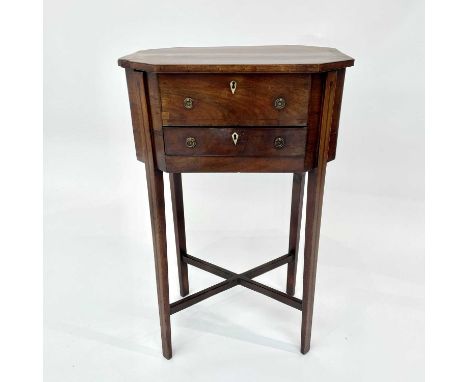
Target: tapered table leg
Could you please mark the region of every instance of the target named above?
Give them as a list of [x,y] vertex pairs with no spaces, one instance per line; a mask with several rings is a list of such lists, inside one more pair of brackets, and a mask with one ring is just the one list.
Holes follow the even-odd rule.
[[163,178],[163,173],[158,169],[151,171],[147,170],[147,175],[148,191],[150,203],[150,211],[152,227],[157,291],[157,295],[160,321],[162,348],[163,356],[168,359],[172,357],[171,334],[169,296],[168,267],[167,260],[166,228],[165,217],[164,187]]
[[186,296],[189,292],[188,268],[186,263],[183,260],[183,255],[187,254],[186,244],[185,225],[184,215],[183,192],[181,174],[179,173],[169,173],[171,193],[174,227],[176,246],[178,270],[179,277],[180,293],[182,297]]
[[305,174],[301,173],[295,173],[293,176],[292,199],[291,206],[290,225],[289,238],[289,246],[288,253],[293,254],[293,262],[288,263],[287,272],[287,283],[286,290],[287,294],[293,296],[295,293],[296,277],[298,254],[300,235],[303,199],[304,185]]
[[316,216],[320,214],[322,199],[320,194],[320,190],[317,190],[317,171],[313,170],[308,173],[307,197],[306,212],[305,238],[304,253],[303,297],[302,325],[301,332],[301,352],[304,354],[308,352],[310,348],[311,330],[313,311],[315,288],[319,236],[320,234],[320,217]]
[[306,214],[304,256],[303,293],[302,316],[301,341],[301,352],[305,355],[310,349],[311,331],[313,311],[315,287],[318,251],[319,247],[320,228],[326,169],[328,158],[328,152],[334,100],[337,76],[337,72],[329,72],[326,79],[323,103],[323,112],[321,122],[319,148],[317,167],[308,172]]
[[[157,166],[156,150],[153,137],[154,132],[148,116],[147,104],[143,102],[141,105],[141,113],[140,117],[143,124],[143,136],[145,167],[149,202],[152,232],[156,279],[158,306],[160,321],[162,348],[163,356],[169,360],[172,356],[170,312],[167,253],[166,232],[164,191],[163,173]],[[145,88],[142,77],[136,89],[139,99],[146,99]]]

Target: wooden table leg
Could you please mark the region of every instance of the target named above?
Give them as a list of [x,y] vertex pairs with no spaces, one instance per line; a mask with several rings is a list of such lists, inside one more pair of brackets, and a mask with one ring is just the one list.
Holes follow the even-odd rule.
[[289,246],[288,253],[293,254],[293,262],[288,263],[287,272],[287,280],[286,293],[292,297],[295,293],[296,277],[298,253],[300,237],[301,222],[303,201],[304,182],[305,174],[301,173],[295,173],[293,177],[292,198],[291,207],[289,241]]
[[151,169],[148,164],[146,167],[148,191],[150,206],[150,211],[151,219],[155,265],[156,276],[157,294],[160,322],[162,347],[163,356],[169,360],[172,356],[171,335],[168,274],[166,233],[165,210],[163,174],[158,168]]
[[186,244],[185,225],[184,213],[183,194],[182,181],[180,173],[170,173],[169,175],[171,192],[172,207],[173,213],[174,227],[176,246],[180,291],[180,295],[183,297],[189,294],[189,290],[188,269],[187,265],[183,260],[183,255],[187,254]]
[[166,233],[165,208],[163,174],[157,165],[157,155],[153,137],[154,131],[149,116],[148,104],[144,101],[147,97],[145,86],[145,76],[147,75],[140,72],[132,72],[135,77],[135,82],[129,82],[133,85],[129,87],[130,98],[135,104],[135,117],[141,125],[142,130],[141,141],[143,151],[139,157],[145,161],[145,166],[151,222],[156,276],[157,296],[160,321],[162,348],[163,356],[169,360],[172,356],[169,293]]
[[336,86],[337,72],[328,72],[325,87],[325,91],[320,133],[319,151],[317,167],[308,173],[306,213],[305,236],[304,261],[303,290],[302,320],[301,337],[301,352],[304,354],[310,350],[311,330],[313,310],[317,264],[323,196],[329,144],[335,91]]
[[320,213],[323,193],[317,187],[318,180],[317,177],[317,170],[313,170],[308,173],[307,196],[305,235],[304,258],[303,293],[302,327],[301,330],[301,352],[304,354],[308,352],[310,348],[311,330],[313,311],[315,287],[318,249],[318,244],[320,232],[320,217],[317,217]]

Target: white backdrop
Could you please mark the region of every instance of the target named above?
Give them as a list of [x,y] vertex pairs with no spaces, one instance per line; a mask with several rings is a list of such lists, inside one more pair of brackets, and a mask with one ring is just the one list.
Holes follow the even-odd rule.
[[[282,380],[293,375],[296,380],[344,381],[423,381],[424,287],[423,221],[424,183],[424,5],[422,1],[233,1],[70,1],[46,0],[44,11],[45,276],[45,381],[60,381],[197,380]],[[263,45],[272,44],[303,44],[335,47],[356,59],[355,66],[347,70],[336,161],[328,165],[311,352],[304,357],[299,353],[300,313],[245,289],[236,288],[172,317],[174,358],[167,362],[161,356],[144,166],[135,157],[124,70],[117,66],[117,58],[141,49],[178,46]],[[188,253],[240,271],[287,252],[291,176],[286,174],[184,174]],[[166,195],[171,302],[179,298],[169,195]],[[213,284],[218,278],[189,268],[192,292]],[[276,288],[285,287],[285,267],[259,279]],[[301,296],[300,280],[297,296]]]

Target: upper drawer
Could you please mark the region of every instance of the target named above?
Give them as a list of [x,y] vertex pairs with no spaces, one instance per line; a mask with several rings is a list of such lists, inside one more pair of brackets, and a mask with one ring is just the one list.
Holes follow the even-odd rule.
[[305,126],[307,122],[310,87],[310,75],[306,74],[195,74],[159,74],[159,81],[162,109],[162,126]]

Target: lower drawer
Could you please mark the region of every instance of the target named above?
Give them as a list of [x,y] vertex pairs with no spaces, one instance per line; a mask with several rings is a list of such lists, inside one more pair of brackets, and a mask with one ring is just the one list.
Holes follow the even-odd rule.
[[242,128],[232,127],[228,128],[176,127],[165,127],[163,130],[166,155],[189,156],[237,156],[260,157],[300,157],[305,155],[306,127],[290,128],[282,128],[252,127]]

